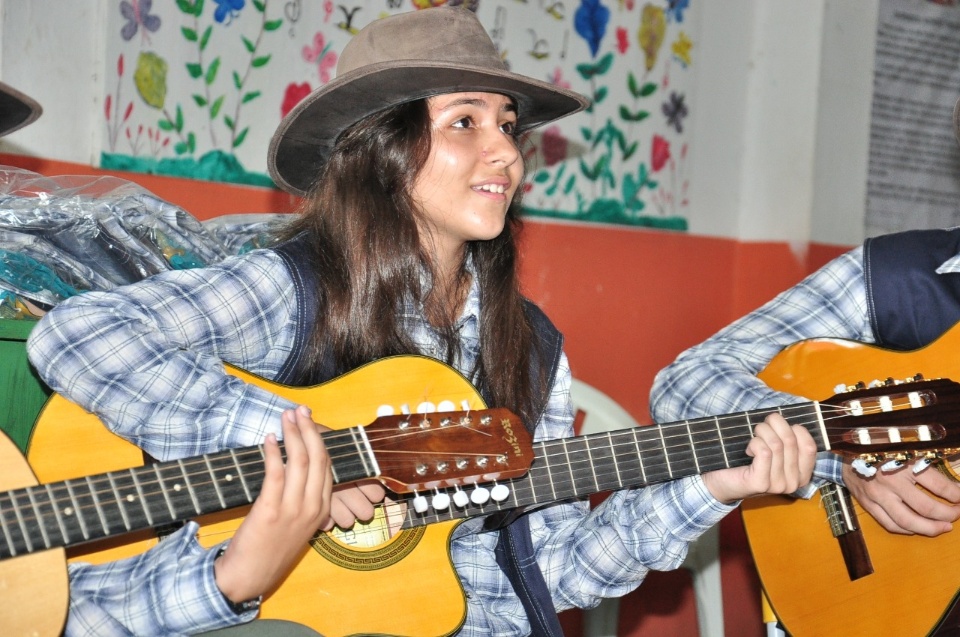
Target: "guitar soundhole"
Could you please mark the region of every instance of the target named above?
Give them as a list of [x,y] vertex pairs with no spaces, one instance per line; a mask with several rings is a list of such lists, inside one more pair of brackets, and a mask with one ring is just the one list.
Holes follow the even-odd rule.
[[311,539],[310,544],[322,557],[343,568],[366,571],[383,569],[401,561],[414,550],[426,531],[425,526],[407,530],[400,530],[400,525],[404,519],[403,510],[399,505],[389,503],[377,507],[374,518],[368,523],[358,523],[346,531],[336,527],[330,532],[319,532]]

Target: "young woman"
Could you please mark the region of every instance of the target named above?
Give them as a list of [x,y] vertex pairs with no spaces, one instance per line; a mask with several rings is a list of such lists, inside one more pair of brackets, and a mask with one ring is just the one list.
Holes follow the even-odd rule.
[[[276,430],[287,401],[223,373],[225,361],[283,383],[312,385],[384,356],[418,353],[444,360],[473,381],[491,405],[512,408],[539,440],[573,435],[569,369],[559,333],[539,310],[521,296],[517,280],[515,239],[524,169],[518,141],[523,132],[586,107],[583,96],[506,70],[493,44],[471,11],[437,8],[380,19],[360,31],[342,52],[336,79],[309,96],[283,120],[270,146],[270,172],[281,187],[306,198],[303,209],[275,248],[253,252],[206,269],[166,274],[112,293],[87,294],[58,306],[33,333],[28,350],[44,379],[157,458],[171,458],[255,443]],[[792,492],[809,479],[814,461],[814,445],[807,432],[770,416],[747,447],[753,464],[649,488],[618,492],[592,513],[585,502],[557,504],[523,515],[501,531],[485,532],[481,518],[460,525],[450,550],[469,603],[464,635],[560,634],[555,610],[596,605],[601,597],[621,595],[638,586],[649,569],[672,569],[682,562],[687,545],[731,510],[740,498],[766,492]],[[369,516],[384,491],[367,486],[336,493],[332,519],[344,527]]]

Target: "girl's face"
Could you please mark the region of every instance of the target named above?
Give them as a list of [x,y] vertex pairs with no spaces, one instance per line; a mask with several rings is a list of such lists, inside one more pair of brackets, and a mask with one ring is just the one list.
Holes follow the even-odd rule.
[[414,185],[412,196],[422,212],[426,227],[420,229],[428,234],[442,257],[457,258],[467,241],[493,239],[502,232],[508,207],[523,178],[523,167],[514,134],[517,122],[516,108],[511,98],[496,93],[466,92],[440,95],[428,99],[432,135],[431,152]]

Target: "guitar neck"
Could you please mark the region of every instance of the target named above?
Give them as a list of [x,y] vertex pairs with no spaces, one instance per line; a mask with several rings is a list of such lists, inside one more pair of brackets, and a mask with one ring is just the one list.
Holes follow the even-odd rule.
[[570,438],[541,442],[534,445],[534,459],[530,471],[523,476],[505,482],[511,494],[501,502],[489,500],[482,504],[471,502],[465,507],[456,506],[420,513],[408,506],[403,528],[411,528],[427,524],[529,507],[583,497],[596,493],[663,482],[716,470],[749,464],[753,459],[746,454],[747,445],[754,435],[754,429],[770,412],[777,411],[790,423],[808,428],[820,451],[828,449],[818,402],[806,402],[792,405],[658,425],[637,427]]
[[[71,546],[143,529],[179,522],[199,516],[252,503],[260,492],[264,476],[264,450],[262,446],[253,446],[74,479],[28,487],[0,493],[0,560],[52,548]],[[339,484],[377,477],[377,464],[366,441],[363,426],[326,432],[322,436],[330,456],[335,483]]]

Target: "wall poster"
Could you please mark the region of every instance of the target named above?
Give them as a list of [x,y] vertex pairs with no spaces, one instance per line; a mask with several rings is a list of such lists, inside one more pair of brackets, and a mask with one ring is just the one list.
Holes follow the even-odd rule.
[[868,237],[908,229],[960,226],[960,148],[954,136],[952,120],[954,106],[960,94],[960,7],[955,0],[880,0],[877,33],[873,92],[871,112],[865,232]]

